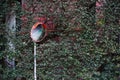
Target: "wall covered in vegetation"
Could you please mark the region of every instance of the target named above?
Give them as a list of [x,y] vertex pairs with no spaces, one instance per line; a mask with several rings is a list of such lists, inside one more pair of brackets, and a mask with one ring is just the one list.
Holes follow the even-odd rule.
[[[11,79],[12,80],[16,78],[20,78],[24,80],[33,80],[33,63],[34,65],[33,58],[33,42],[30,37],[30,30],[33,24],[34,24],[41,19],[45,18],[51,21],[55,24],[55,30],[50,33],[47,36],[42,42],[37,43],[37,74],[38,80],[116,80],[120,78],[120,48],[119,50],[120,42],[120,13],[120,1],[118,0],[114,1],[110,0],[97,0],[99,1],[93,0],[22,0],[21,3],[16,0],[11,0],[14,5],[11,5],[13,10],[15,11],[16,17],[16,39],[14,39],[16,46],[15,52],[8,52],[7,47],[6,41],[7,42],[5,27],[5,18],[6,14],[10,9],[7,1],[1,0],[0,7],[1,12],[0,13],[0,49],[1,49],[0,56],[1,61],[0,62],[0,74],[2,79],[5,80]],[[5,63],[4,58],[8,56],[15,59],[16,64],[15,69],[11,69],[4,64]]]

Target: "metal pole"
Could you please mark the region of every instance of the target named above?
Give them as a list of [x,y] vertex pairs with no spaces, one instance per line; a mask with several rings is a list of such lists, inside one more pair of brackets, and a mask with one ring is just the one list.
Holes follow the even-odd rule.
[[34,41],[34,80],[37,80],[36,69],[36,43]]

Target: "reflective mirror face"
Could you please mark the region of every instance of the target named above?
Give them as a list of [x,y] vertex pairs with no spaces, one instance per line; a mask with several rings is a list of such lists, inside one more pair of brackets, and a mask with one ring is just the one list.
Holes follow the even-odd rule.
[[34,42],[39,42],[43,37],[44,39],[45,33],[45,29],[43,25],[41,24],[37,24],[36,26],[36,24],[32,27],[31,32],[31,37]]

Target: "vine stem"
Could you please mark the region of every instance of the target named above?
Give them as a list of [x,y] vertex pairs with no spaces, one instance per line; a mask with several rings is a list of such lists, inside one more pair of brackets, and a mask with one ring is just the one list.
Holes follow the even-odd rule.
[[36,43],[34,41],[34,80],[37,80],[36,67]]

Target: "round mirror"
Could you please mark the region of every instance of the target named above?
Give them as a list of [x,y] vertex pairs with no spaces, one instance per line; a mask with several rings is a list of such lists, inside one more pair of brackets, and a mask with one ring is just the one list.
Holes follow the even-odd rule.
[[34,24],[32,28],[30,33],[31,37],[34,42],[39,42],[43,40],[45,38],[46,34],[46,28],[45,30],[46,26],[46,25],[39,22],[38,22]]

